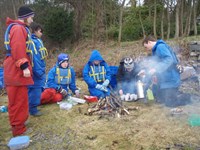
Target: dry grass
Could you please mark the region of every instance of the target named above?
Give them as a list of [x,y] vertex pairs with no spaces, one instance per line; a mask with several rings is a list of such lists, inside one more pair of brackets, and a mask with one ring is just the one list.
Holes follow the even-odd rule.
[[[188,117],[193,110],[198,110],[199,105],[191,106],[183,106],[184,114],[180,115],[170,115],[170,109],[152,102],[145,104],[139,101],[137,102],[124,103],[127,107],[138,106],[138,110],[129,111],[131,115],[121,116],[121,118],[108,116],[102,117],[95,115],[91,116],[85,115],[89,106],[88,104],[76,105],[70,110],[60,110],[59,105],[58,104],[54,104],[39,106],[39,108],[44,115],[40,117],[35,117],[29,116],[28,133],[32,141],[27,149],[33,150],[38,149],[38,150],[55,149],[63,150],[65,149],[76,150],[74,149],[87,150],[95,149],[102,150],[134,150],[143,149],[158,150],[170,148],[172,150],[186,149],[189,150],[200,148],[200,132],[199,127],[191,127],[188,123]],[[113,43],[107,46],[99,44],[95,49],[99,49],[106,61],[111,65],[118,65],[119,60],[126,55],[137,56],[142,53],[143,49],[140,45],[140,41],[123,43],[120,48]],[[82,68],[87,61],[89,57],[92,46],[83,43],[81,46],[77,46],[74,52],[70,54],[72,63],[77,73],[81,71]],[[6,144],[12,136],[8,120],[8,113],[0,113],[0,149],[7,149]],[[80,77],[76,83],[82,90],[82,96],[88,93],[86,84]],[[0,97],[0,105],[7,105],[7,96],[5,95]],[[57,58],[52,56],[48,61],[48,69],[53,65]],[[81,73],[77,75],[81,77]]]

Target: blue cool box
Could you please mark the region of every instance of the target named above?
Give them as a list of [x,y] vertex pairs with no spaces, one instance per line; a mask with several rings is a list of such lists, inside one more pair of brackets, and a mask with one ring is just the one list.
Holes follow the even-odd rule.
[[12,150],[16,150],[28,147],[30,142],[30,140],[29,136],[20,136],[12,138],[11,138],[8,144],[8,147]]

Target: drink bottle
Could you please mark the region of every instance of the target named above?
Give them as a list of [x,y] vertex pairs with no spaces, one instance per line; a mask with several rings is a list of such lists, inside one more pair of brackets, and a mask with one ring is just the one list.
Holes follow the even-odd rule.
[[4,113],[8,111],[7,108],[7,106],[0,106],[0,112]]
[[137,95],[139,99],[143,99],[144,97],[144,93],[143,84],[140,79],[137,83]]

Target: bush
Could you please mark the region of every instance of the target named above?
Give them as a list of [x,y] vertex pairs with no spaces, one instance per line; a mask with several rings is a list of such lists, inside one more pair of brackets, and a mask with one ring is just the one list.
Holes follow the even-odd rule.
[[47,16],[44,25],[45,29],[45,33],[48,37],[56,42],[61,43],[67,38],[69,38],[73,33],[73,13],[69,13],[60,8],[52,8],[48,13],[48,18]]
[[118,38],[119,31],[118,27],[117,27],[113,25],[114,26],[109,27],[107,31],[108,37],[109,39],[113,39],[117,40]]

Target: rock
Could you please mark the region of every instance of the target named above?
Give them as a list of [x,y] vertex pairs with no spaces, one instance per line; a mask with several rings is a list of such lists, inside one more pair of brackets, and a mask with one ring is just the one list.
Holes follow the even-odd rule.
[[182,74],[181,75],[181,80],[183,80],[196,76],[197,74],[194,68],[189,66],[184,66],[183,69],[184,67],[183,71],[184,70]]

